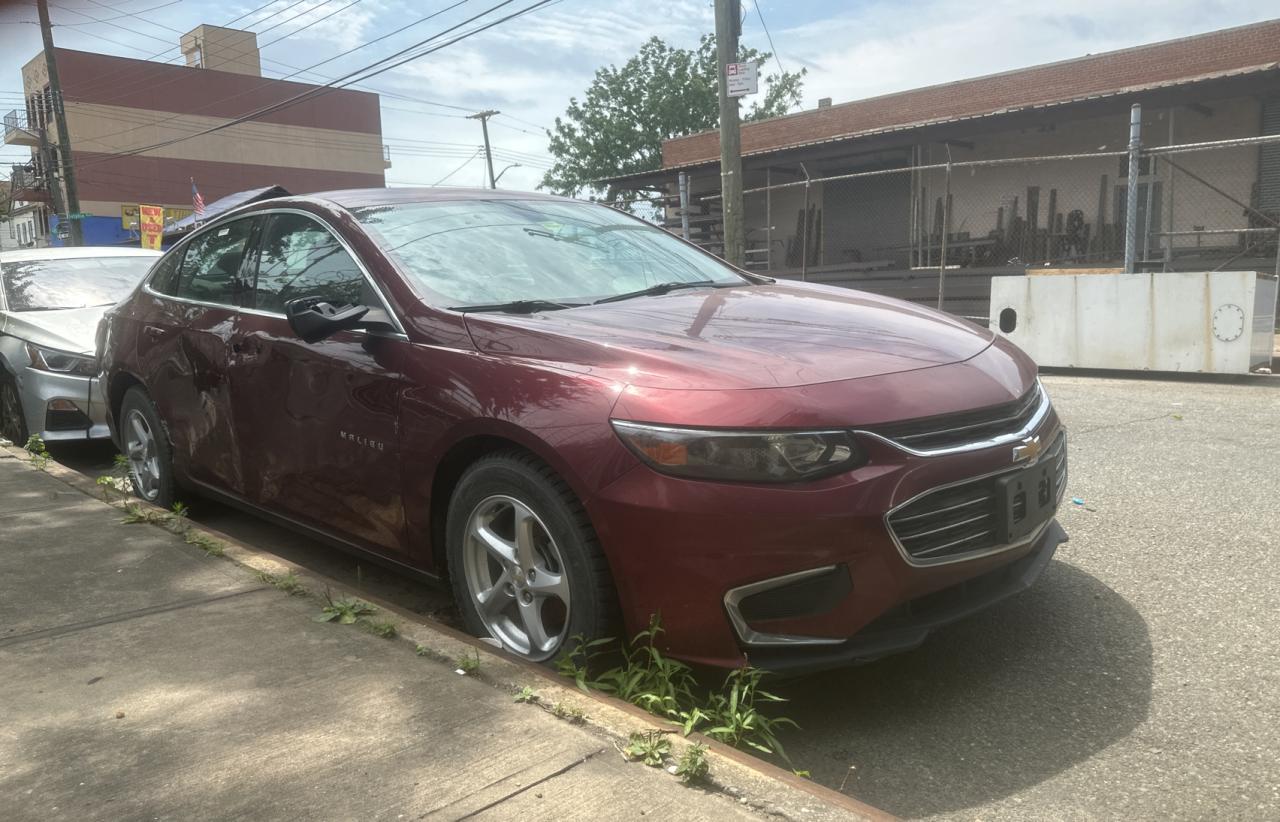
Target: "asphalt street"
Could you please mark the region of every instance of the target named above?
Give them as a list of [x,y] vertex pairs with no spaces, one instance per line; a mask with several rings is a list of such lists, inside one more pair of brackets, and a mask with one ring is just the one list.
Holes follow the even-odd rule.
[[[792,701],[783,710],[803,727],[783,738],[794,761],[818,781],[903,817],[971,819],[1280,819],[1280,543],[1274,518],[1280,450],[1280,386],[1047,375],[1044,381],[1070,431],[1069,499],[1059,518],[1072,537],[1035,587],[989,611],[936,633],[920,650],[872,664],[774,685]],[[221,505],[195,502],[193,520],[419,612],[450,618],[448,594]],[[109,468],[111,450],[83,448],[54,453],[62,461],[93,475]]]

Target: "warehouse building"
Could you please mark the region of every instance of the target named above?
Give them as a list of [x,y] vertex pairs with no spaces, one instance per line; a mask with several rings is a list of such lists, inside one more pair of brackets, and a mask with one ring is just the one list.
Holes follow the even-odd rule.
[[[135,238],[138,204],[162,205],[170,221],[189,215],[193,207],[193,180],[205,203],[239,191],[278,184],[295,193],[358,187],[383,187],[390,161],[382,141],[378,94],[347,90],[332,90],[305,83],[262,77],[255,33],[203,25],[180,37],[185,66],[57,48],[55,54],[64,99],[86,244],[125,242]],[[22,79],[27,106],[4,116],[4,143],[32,147],[32,162],[14,166],[12,201],[37,206],[46,226],[55,226],[47,165],[39,151],[42,135],[56,145],[46,61],[42,51],[23,66]],[[297,102],[243,122],[235,122],[244,115],[301,97]]]

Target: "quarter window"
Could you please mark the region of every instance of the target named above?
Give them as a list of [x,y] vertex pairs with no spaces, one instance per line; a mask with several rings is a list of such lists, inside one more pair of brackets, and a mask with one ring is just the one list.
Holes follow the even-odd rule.
[[238,305],[240,295],[247,290],[247,285],[240,275],[241,264],[254,220],[246,217],[211,229],[189,241],[172,295],[183,298],[218,304]]
[[259,310],[284,313],[286,302],[300,298],[319,298],[334,305],[378,304],[360,268],[339,242],[327,229],[308,217],[297,214],[279,214],[272,218],[261,242],[254,304]]

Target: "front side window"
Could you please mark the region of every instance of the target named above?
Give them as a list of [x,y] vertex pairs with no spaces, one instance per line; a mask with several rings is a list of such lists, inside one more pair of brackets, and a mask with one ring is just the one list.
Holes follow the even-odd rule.
[[143,278],[156,259],[152,256],[125,256],[28,260],[4,263],[0,269],[0,285],[9,311],[35,311],[110,305],[125,297]]
[[697,282],[720,285],[738,285],[748,282],[728,266],[686,244],[668,232],[603,206],[551,200],[469,200],[385,205],[356,208],[351,212],[400,268],[427,291],[431,300],[445,307],[463,307],[527,300],[579,303],[624,294],[660,284]]
[[174,287],[167,292],[177,297],[228,306],[238,306],[240,295],[248,289],[240,274],[241,264],[255,218],[249,217],[213,227],[190,241],[183,256]]
[[260,248],[255,295],[255,307],[264,311],[285,313],[285,303],[298,298],[318,298],[334,305],[375,305],[376,301],[359,266],[332,234],[315,220],[300,214],[277,214],[272,217],[264,232]]

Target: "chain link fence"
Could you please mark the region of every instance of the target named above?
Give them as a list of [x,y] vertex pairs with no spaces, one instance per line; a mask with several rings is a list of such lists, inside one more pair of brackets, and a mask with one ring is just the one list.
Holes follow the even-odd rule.
[[[986,322],[992,276],[1020,275],[1037,268],[1075,272],[1124,270],[1131,155],[1123,150],[1013,157],[973,157],[972,144],[934,146],[931,157],[919,149],[905,151],[887,167],[811,176],[805,163],[747,172],[744,199],[746,267],[772,276],[844,285],[930,305]],[[1139,149],[1136,162],[1133,269],[1138,271],[1241,270],[1280,272],[1280,186],[1268,185],[1269,175],[1280,179],[1280,135]],[[703,173],[663,194],[619,203],[718,254],[724,253],[718,175]]]

